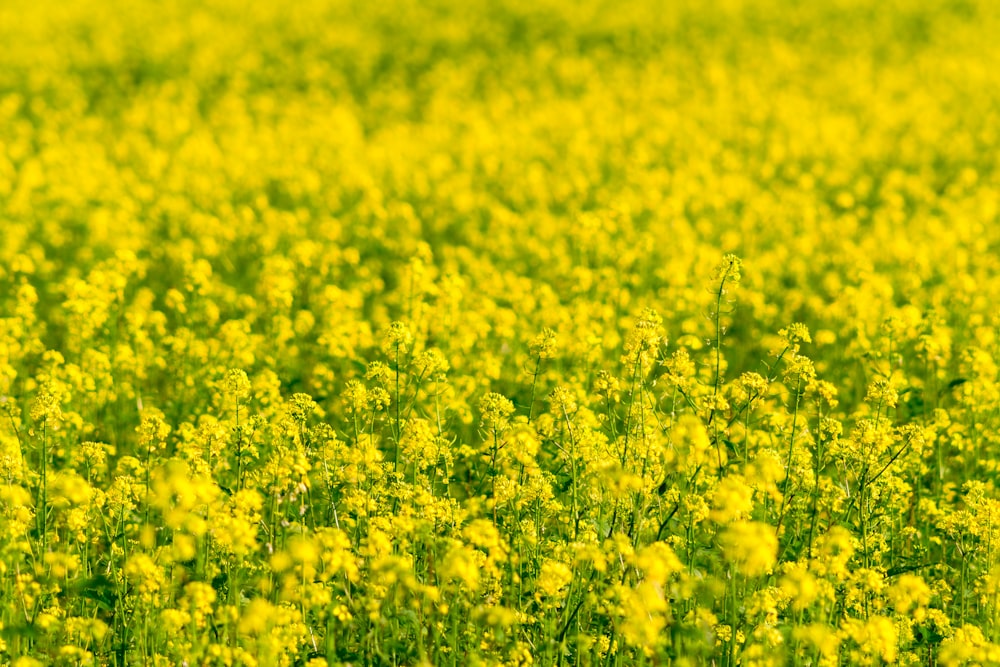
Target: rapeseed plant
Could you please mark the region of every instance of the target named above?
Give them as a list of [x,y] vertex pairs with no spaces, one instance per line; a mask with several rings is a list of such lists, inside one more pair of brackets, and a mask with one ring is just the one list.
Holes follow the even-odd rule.
[[709,665],[1000,664],[1000,345],[998,233],[997,7],[982,0],[790,3],[783,0],[654,3],[306,1],[294,4],[39,2],[0,7],[0,375],[0,663],[16,665],[654,664]]

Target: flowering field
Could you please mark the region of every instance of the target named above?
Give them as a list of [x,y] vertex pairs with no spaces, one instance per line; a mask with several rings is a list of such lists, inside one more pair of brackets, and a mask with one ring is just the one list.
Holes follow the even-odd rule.
[[612,2],[605,0],[304,0],[300,2],[36,0],[0,4],[0,664],[44,665],[965,665],[1000,664],[1000,46],[1000,6],[990,0],[756,0]]

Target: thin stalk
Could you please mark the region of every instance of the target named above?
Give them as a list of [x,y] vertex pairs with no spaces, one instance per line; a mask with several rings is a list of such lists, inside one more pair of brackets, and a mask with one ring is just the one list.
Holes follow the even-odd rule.
[[40,483],[40,487],[39,515],[42,559],[48,551],[47,542],[47,423],[48,419],[46,417],[42,423],[41,461],[40,470],[41,474]]

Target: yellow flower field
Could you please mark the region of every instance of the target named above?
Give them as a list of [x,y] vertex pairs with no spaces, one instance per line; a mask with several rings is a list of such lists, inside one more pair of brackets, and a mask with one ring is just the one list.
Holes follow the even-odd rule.
[[303,0],[299,2],[39,0],[0,3],[0,665],[84,665],[943,665],[1000,665],[1000,3],[989,0],[635,0]]

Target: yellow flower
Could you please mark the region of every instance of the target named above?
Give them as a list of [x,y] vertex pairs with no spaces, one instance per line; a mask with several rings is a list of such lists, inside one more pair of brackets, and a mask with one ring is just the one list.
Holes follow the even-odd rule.
[[557,335],[555,331],[550,328],[544,328],[532,341],[528,347],[532,356],[538,359],[550,359],[556,356],[558,350],[557,343]]
[[719,539],[724,558],[746,577],[756,577],[768,574],[776,563],[778,543],[773,527],[760,522],[741,521],[730,524],[720,535]]
[[877,660],[880,659],[888,663],[895,662],[899,648],[898,644],[899,638],[898,630],[892,620],[883,616],[876,616],[865,622],[859,619],[847,619],[842,625],[842,633],[856,644],[856,648],[851,653],[852,660],[857,664],[878,664]]
[[931,602],[933,592],[921,576],[910,574],[901,574],[887,590],[887,595],[897,613],[910,616],[917,622],[922,622],[926,613],[926,608]]
[[784,572],[780,582],[780,586],[784,593],[790,598],[792,608],[800,612],[814,603],[820,595],[821,588],[816,578],[808,569],[806,564],[800,563],[789,563],[783,566]]
[[458,580],[464,589],[472,593],[478,591],[481,577],[480,570],[485,560],[485,555],[481,552],[461,544],[454,544],[446,553],[441,569],[443,577],[447,580]]
[[735,520],[747,518],[753,509],[753,489],[746,484],[741,475],[731,475],[722,479],[715,487],[712,499],[712,510],[709,517],[714,521],[721,524],[729,523]]
[[561,594],[565,588],[569,585],[573,577],[573,570],[563,562],[554,560],[547,560],[542,563],[541,570],[538,577],[537,586],[541,593],[548,597],[555,597]]
[[63,418],[63,413],[60,399],[54,392],[53,383],[49,382],[42,385],[31,405],[30,414],[32,421],[41,425],[49,425],[54,428],[58,427]]
[[154,602],[166,582],[164,571],[151,557],[145,554],[140,553],[131,555],[125,567],[125,572],[133,588],[147,603]]
[[225,386],[227,391],[237,400],[245,399],[250,394],[251,388],[251,384],[246,372],[240,369],[230,369],[226,376]]
[[641,548],[636,555],[636,565],[642,573],[645,580],[662,587],[674,575],[683,571],[684,567],[672,548],[667,543],[657,542]]
[[482,415],[482,420],[483,426],[491,430],[505,430],[509,422],[509,417],[514,413],[514,407],[512,402],[502,395],[495,393],[488,393],[479,401],[479,409]]
[[395,359],[395,355],[403,355],[407,354],[413,343],[413,335],[408,326],[402,322],[396,321],[391,324],[383,336],[382,347],[383,352],[392,359]]

